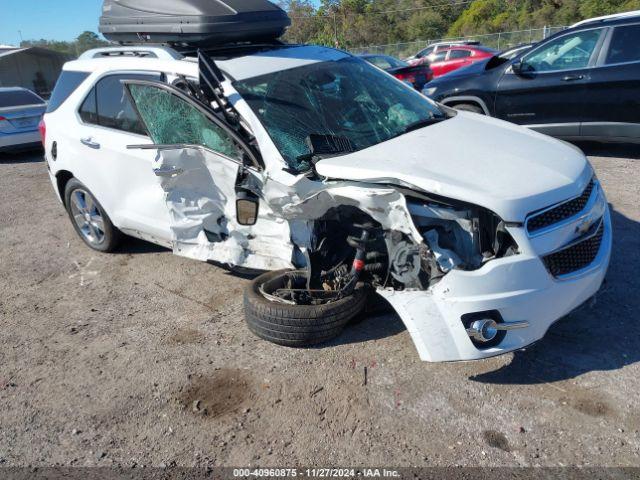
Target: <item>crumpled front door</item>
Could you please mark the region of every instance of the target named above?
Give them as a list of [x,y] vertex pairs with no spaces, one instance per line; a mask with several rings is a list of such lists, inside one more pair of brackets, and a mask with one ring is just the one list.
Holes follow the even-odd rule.
[[[159,151],[152,167],[165,194],[165,202],[169,212],[173,249],[176,254],[191,258],[254,269],[267,270],[292,267],[292,248],[288,223],[273,213],[263,195],[264,174],[249,147],[209,107],[171,86],[159,82],[129,80],[124,83],[154,145],[137,145],[130,148],[155,148]],[[251,227],[237,223],[236,210],[237,189],[249,190],[261,200],[256,224]]]
[[[169,211],[174,253],[191,258],[254,269],[268,270],[292,267],[291,261],[292,251],[288,223],[274,215],[266,203],[262,200],[257,223],[253,226],[238,225],[236,218],[236,194],[235,185],[240,165],[226,158],[200,148],[182,148],[173,150],[160,150],[154,164],[154,171],[166,195],[166,204]],[[262,181],[260,174],[249,172],[249,181],[257,191],[261,189]]]

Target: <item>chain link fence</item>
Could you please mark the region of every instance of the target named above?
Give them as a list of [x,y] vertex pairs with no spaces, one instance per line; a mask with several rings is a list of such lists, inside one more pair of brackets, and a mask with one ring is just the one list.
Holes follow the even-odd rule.
[[380,45],[352,48],[351,51],[356,54],[383,54],[402,59],[412,56],[430,44],[438,42],[451,41],[477,41],[486,46],[495,49],[499,51],[503,51],[519,45],[537,42],[567,28],[559,25],[559,27],[547,27],[541,28],[489,34],[484,34],[472,36],[438,39],[432,39],[402,43],[384,45]]

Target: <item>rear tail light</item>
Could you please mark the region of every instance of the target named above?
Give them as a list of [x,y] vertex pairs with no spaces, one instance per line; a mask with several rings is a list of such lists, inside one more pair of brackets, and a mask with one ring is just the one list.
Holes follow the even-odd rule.
[[39,123],[38,128],[43,146],[44,147],[45,146],[46,138],[46,125],[44,119],[42,119]]
[[409,74],[397,74],[395,75],[397,79],[407,82],[411,83],[415,83],[416,80],[414,72]]
[[0,121],[5,121],[6,119],[6,117],[0,116]]

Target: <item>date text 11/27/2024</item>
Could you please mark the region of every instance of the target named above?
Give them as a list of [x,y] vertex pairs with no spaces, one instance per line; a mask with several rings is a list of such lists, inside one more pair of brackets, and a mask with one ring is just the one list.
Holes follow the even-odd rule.
[[389,469],[369,468],[358,469],[348,468],[310,468],[306,469],[288,468],[277,468],[259,469],[233,469],[233,478],[293,478],[297,477],[316,478],[352,478],[356,477],[367,478],[398,478],[402,475],[396,470]]

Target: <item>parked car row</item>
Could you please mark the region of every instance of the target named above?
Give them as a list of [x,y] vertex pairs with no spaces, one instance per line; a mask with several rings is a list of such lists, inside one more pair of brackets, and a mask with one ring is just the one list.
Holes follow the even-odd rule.
[[435,54],[453,47],[462,46],[479,46],[481,42],[475,41],[448,41],[442,42],[433,43],[429,45],[425,48],[421,50],[416,54],[405,59],[406,62],[410,63],[415,60],[417,60],[428,57],[433,54]]
[[519,124],[549,135],[571,140],[584,140],[640,142],[640,113],[638,92],[640,88],[640,11],[582,22],[518,53],[511,59],[500,56],[490,58],[474,66],[434,80],[425,87],[423,93],[436,101],[459,109],[485,114]]
[[434,74],[434,78],[440,77],[458,69],[463,68],[479,61],[495,56],[498,52],[492,49],[481,46],[456,46],[437,52],[435,52],[428,56],[417,59],[410,62],[411,65],[428,65]]

